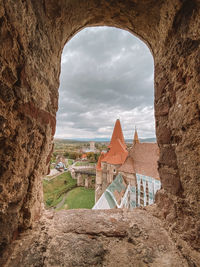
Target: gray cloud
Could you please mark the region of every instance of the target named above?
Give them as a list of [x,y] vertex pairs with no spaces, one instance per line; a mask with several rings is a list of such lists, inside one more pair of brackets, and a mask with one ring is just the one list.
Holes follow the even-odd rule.
[[153,58],[147,46],[137,38],[127,32],[114,28],[100,27],[94,28],[87,28],[83,30],[67,43],[63,51],[61,64],[62,64],[60,80],[59,97],[59,110],[57,114],[57,124],[56,137],[65,138],[81,138],[109,137],[112,133],[113,125],[116,119],[120,117],[123,127],[124,134],[126,138],[132,138],[135,123],[138,127],[138,131],[141,137],[150,137],[155,136],[154,124],[153,97],[154,86],[153,85]]

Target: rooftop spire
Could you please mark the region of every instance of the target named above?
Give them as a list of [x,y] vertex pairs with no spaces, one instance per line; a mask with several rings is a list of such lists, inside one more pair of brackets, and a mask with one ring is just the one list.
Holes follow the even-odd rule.
[[108,145],[109,151],[100,158],[99,159],[97,166],[97,170],[101,170],[101,162],[104,162],[115,165],[123,164],[126,159],[128,155],[128,151],[127,151],[121,126],[120,121],[121,120],[117,119],[115,124],[111,140],[109,146]]
[[120,121],[121,120],[117,119],[115,124],[112,136],[109,147],[110,149],[115,142],[115,140],[119,139],[121,141],[122,145],[124,145],[126,149],[126,146],[122,130],[121,126]]
[[135,130],[133,143],[134,145],[138,143],[140,143],[139,140],[137,130],[135,125]]

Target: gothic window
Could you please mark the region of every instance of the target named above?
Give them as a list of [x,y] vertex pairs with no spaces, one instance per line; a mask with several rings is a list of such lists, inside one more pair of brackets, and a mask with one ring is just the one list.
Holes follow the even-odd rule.
[[142,180],[141,178],[140,189],[140,205],[143,206],[144,206],[144,189]]
[[146,205],[149,205],[149,195],[148,182],[146,182]]

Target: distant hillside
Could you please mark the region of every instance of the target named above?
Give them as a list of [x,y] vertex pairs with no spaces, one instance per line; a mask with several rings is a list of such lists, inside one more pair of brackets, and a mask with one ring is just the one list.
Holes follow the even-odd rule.
[[141,142],[151,142],[156,143],[157,142],[156,138],[144,138],[146,139],[141,139]]
[[[156,138],[139,138],[139,139],[141,143],[145,143],[149,142],[152,143],[156,143]],[[126,139],[125,141],[128,143],[132,143],[133,141],[133,139]]]
[[[81,143],[90,142],[88,141],[101,142],[108,142],[111,140],[108,138],[95,138],[91,139],[85,138],[69,139],[59,139],[55,138],[54,141],[57,143],[63,143],[67,144],[80,142]],[[156,138],[139,138],[140,142],[144,143],[149,142],[155,143],[156,142]],[[134,142],[133,141],[133,139],[125,139],[125,142],[130,143]]]
[[84,140],[72,139],[62,139],[54,138],[54,142],[59,143],[66,144],[79,143],[83,143],[88,142],[88,140]]

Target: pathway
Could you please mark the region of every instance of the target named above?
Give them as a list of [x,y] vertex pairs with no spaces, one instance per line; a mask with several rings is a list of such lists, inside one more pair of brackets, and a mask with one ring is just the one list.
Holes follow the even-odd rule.
[[67,192],[63,195],[63,196],[62,200],[58,203],[54,209],[56,210],[61,208],[64,204],[68,194],[71,190]]
[[57,172],[52,172],[55,174],[53,175],[47,175],[46,177],[42,178],[47,181],[50,181],[63,173],[65,172],[62,172],[56,170],[56,169],[52,169],[56,171]]

